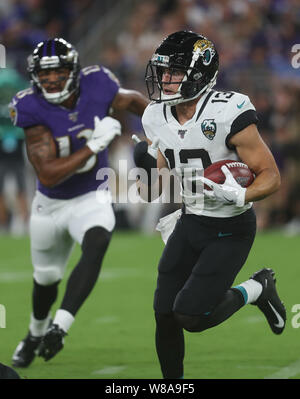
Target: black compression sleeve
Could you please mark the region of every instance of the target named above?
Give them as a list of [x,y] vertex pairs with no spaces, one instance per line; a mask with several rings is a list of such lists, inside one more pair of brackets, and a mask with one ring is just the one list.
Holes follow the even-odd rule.
[[148,175],[152,174],[151,173],[151,169],[155,168],[157,167],[157,163],[155,158],[153,157],[147,152],[148,148],[148,143],[145,141],[141,141],[135,146],[134,151],[134,160],[137,167],[145,169]]

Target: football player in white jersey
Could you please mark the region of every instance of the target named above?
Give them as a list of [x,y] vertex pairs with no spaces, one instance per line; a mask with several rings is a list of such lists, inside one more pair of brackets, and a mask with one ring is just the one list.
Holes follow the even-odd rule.
[[[234,287],[233,283],[239,271],[245,263],[254,240],[256,231],[256,220],[251,202],[260,200],[276,192],[280,185],[280,176],[273,156],[259,135],[255,108],[247,96],[239,93],[216,91],[212,89],[215,84],[219,66],[218,53],[213,43],[205,37],[194,32],[180,31],[170,35],[162,41],[149,62],[146,71],[146,80],[149,97],[152,101],[145,110],[142,120],[148,143],[154,142],[158,145],[156,162],[153,157],[153,149],[149,151],[144,141],[136,145],[135,152],[136,166],[143,167],[150,175],[150,168],[157,165],[158,170],[166,167],[176,172],[183,181],[181,194],[183,202],[181,215],[167,240],[158,268],[158,278],[154,301],[156,324],[156,347],[163,378],[182,378],[184,371],[184,329],[191,332],[199,332],[220,324],[245,305],[251,303],[258,306],[265,316],[273,332],[278,335],[284,330],[286,318],[285,308],[278,295],[275,287],[274,270],[267,268],[258,271],[248,280]],[[247,189],[240,186],[226,167],[222,169],[227,178],[222,186],[204,178],[199,172],[213,163],[225,159],[239,160],[247,164],[256,175],[256,179]],[[203,190],[203,183],[209,186],[211,190]],[[194,188],[185,183],[194,183]]]

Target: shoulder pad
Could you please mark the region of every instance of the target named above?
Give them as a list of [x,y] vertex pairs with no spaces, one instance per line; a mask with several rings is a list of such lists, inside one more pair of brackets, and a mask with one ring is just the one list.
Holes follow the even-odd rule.
[[148,124],[148,123],[154,125],[161,125],[166,123],[164,116],[164,105],[161,103],[150,102],[147,106],[142,117],[142,122]]
[[236,94],[235,98],[230,101],[227,105],[224,114],[224,118],[225,128],[228,134],[226,141],[228,148],[231,148],[229,144],[229,139],[234,135],[239,132],[243,130],[247,127],[252,124],[257,124],[258,120],[255,108],[251,102],[248,96],[240,93],[234,93]]
[[85,67],[81,70],[80,79],[80,84],[84,91],[86,91],[92,100],[98,102],[107,102],[109,105],[113,100],[120,87],[118,79],[107,68],[97,65],[93,65]]
[[81,77],[85,77],[89,76],[90,79],[103,79],[108,78],[119,86],[120,86],[120,83],[118,79],[114,73],[109,69],[105,67],[98,65],[92,65],[90,66],[84,67],[81,71]]
[[146,108],[142,117],[142,123],[145,133],[146,137],[150,139],[153,142],[154,139],[157,134],[157,127],[166,124],[166,121],[164,115],[163,108],[163,104],[161,103],[155,103],[151,102],[153,103],[148,104]]
[[251,102],[249,97],[248,96],[241,93],[232,92],[235,94],[229,99],[228,103],[226,103],[224,111],[224,119],[225,123],[230,123],[230,124],[240,115],[247,111],[251,110],[255,111],[255,107],[254,106]]
[[14,97],[16,100],[18,102],[28,96],[30,96],[34,95],[34,89],[31,87],[28,88],[23,90],[22,90],[16,93],[16,95]]

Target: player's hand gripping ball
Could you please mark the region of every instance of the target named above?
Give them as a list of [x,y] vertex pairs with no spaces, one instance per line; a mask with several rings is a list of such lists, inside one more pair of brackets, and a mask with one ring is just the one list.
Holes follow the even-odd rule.
[[243,207],[245,204],[246,189],[254,180],[254,176],[250,169],[244,163],[232,160],[225,160],[214,163],[204,170],[204,176],[199,179],[204,183],[204,189],[203,191],[205,196],[213,200],[217,200],[222,202],[225,204],[234,204],[238,207]]
[[[216,183],[221,184],[225,182],[226,177],[221,169],[222,165],[226,165],[229,170],[239,185],[245,188],[249,186],[253,182],[255,177],[249,167],[245,164],[239,161],[231,160],[223,160],[214,163],[208,167],[204,171],[204,177]],[[210,190],[211,188],[207,186],[204,188]]]

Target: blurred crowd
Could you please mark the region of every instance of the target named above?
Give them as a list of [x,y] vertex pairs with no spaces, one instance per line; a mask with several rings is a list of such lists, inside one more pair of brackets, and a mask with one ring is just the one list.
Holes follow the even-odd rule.
[[[95,54],[95,63],[100,63],[111,69],[118,77],[123,87],[137,89],[146,94],[144,81],[145,67],[154,50],[165,36],[175,31],[184,29],[196,31],[206,36],[216,44],[220,58],[220,69],[216,89],[238,91],[248,95],[255,106],[259,117],[259,131],[275,156],[282,178],[281,189],[277,194],[255,204],[259,230],[281,228],[288,234],[300,234],[300,57],[292,49],[298,43],[300,52],[300,0],[141,0],[132,2],[131,8],[127,5],[126,18],[120,29],[113,27],[110,33],[103,37],[100,54]],[[79,25],[81,16],[94,4],[93,0],[67,0],[63,2],[52,0],[2,0],[0,7],[0,42],[10,50],[12,66],[22,75],[24,71],[24,61],[36,43],[46,37],[63,36],[75,45],[73,33],[74,26]],[[141,132],[140,120],[122,114],[125,135],[112,146],[112,164],[125,155],[130,159],[132,146],[130,139],[132,132]]]
[[29,83],[27,71],[27,58],[39,42],[54,37],[63,37],[72,42],[73,32],[84,34],[88,29],[82,25],[82,15],[88,11],[92,5],[101,10],[107,8],[108,1],[97,2],[93,0],[66,0],[62,1],[56,0],[0,0],[0,44],[6,47],[6,68],[0,69],[0,234],[8,232],[16,236],[28,233],[28,224],[30,204],[35,190],[35,178],[33,170],[27,159],[24,142],[23,130],[13,126],[10,119],[8,105],[14,95],[19,91],[28,87]]

